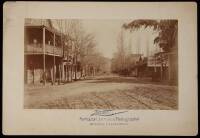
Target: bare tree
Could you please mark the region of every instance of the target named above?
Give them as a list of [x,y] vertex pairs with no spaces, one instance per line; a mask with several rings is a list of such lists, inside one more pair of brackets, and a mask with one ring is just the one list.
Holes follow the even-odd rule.
[[[70,20],[56,20],[57,24],[57,25],[61,31],[62,37],[62,41],[64,41],[63,48],[63,58],[72,59],[73,66],[72,64],[71,69],[71,75],[72,77],[74,73],[74,80],[77,80],[77,73],[80,72],[82,78],[83,72],[88,75],[89,75],[92,69],[94,73],[97,68],[100,68],[101,63],[103,65],[104,57],[96,50],[95,46],[96,47],[95,35],[90,33],[86,33],[86,32],[83,27],[82,24],[81,20],[73,19]],[[69,70],[67,67],[67,79],[68,81],[69,74]]]

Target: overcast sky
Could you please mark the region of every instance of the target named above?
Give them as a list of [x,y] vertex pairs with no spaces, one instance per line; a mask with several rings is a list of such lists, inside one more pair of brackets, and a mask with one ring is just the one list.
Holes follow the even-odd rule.
[[113,56],[113,52],[116,51],[117,43],[117,38],[121,29],[122,24],[130,21],[132,20],[82,20],[83,26],[88,32],[94,33],[96,41],[97,41],[97,47],[102,54],[106,57],[112,58],[111,57]]
[[[116,50],[117,46],[117,39],[119,34],[121,30],[121,26],[125,23],[128,23],[132,21],[133,20],[82,20],[83,26],[85,30],[91,33],[94,33],[96,41],[97,41],[97,47],[99,50],[105,57],[112,58],[113,54]],[[127,46],[131,44],[131,52],[134,54],[138,54],[138,45],[140,45],[140,49],[139,53],[144,55],[145,56],[152,54],[152,51],[155,51],[156,46],[153,43],[153,41],[156,35],[159,35],[154,32],[154,34],[152,30],[153,29],[140,29],[140,30],[130,33],[130,31],[125,31],[124,35],[126,44]]]

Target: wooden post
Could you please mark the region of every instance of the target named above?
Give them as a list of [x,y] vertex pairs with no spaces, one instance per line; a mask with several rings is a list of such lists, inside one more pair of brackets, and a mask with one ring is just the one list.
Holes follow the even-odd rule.
[[75,82],[77,79],[77,68],[75,64],[74,68],[75,74]]
[[65,81],[67,81],[67,70],[68,66],[67,68],[68,65],[66,65],[64,66],[65,74]]
[[85,76],[87,76],[87,63],[85,66]]
[[62,77],[61,74],[62,76],[62,67],[61,60],[58,66],[59,70],[59,83],[58,84],[60,85]]
[[161,80],[163,80],[163,63],[161,63]]
[[69,81],[71,81],[71,66],[70,64],[68,68],[69,72]]
[[154,59],[155,59],[155,63],[154,61],[155,65],[154,68],[154,72],[156,72],[156,55]]
[[43,82],[45,86],[46,83],[46,77],[45,64],[45,27],[43,27],[43,71],[44,79]]
[[171,65],[170,62],[171,64],[170,59],[170,54],[168,54],[168,79],[170,82],[171,78]]
[[24,83],[27,84],[27,58],[26,60],[27,56],[24,56]]
[[73,81],[73,65],[71,65],[71,81]]
[[60,83],[63,79],[64,73],[64,71],[63,68],[64,70],[63,66],[64,52],[64,50],[63,37],[61,32],[61,40],[62,54],[62,59],[60,65]]
[[163,80],[163,62],[162,55],[160,55],[161,61],[161,67],[160,67],[161,69],[160,74],[161,72],[160,76],[161,74],[161,80]]
[[67,82],[69,82],[69,65],[67,65]]
[[53,86],[55,83],[55,78],[56,80],[55,71],[55,49],[54,51],[55,47],[55,32],[53,38],[54,39],[53,42]]
[[63,61],[62,61],[61,65],[62,71],[61,69],[62,75],[61,79],[64,83],[65,81],[65,77],[66,77],[65,73],[66,73],[65,69],[64,65],[65,66]]
[[52,86],[53,84],[53,69],[54,71],[53,66],[50,68],[51,80]]
[[33,66],[33,85],[35,82],[35,71]]
[[60,70],[59,75],[59,79],[61,85],[62,80],[62,76],[63,78],[62,73],[62,63],[60,63],[59,68],[59,72]]

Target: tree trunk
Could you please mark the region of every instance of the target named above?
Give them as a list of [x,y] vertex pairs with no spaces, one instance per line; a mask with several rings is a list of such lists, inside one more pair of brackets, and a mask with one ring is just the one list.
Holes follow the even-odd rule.
[[75,82],[77,79],[77,65],[75,65]]
[[88,76],[87,64],[85,67],[85,76]]
[[67,74],[67,82],[69,82],[69,65],[66,66]]
[[83,68],[81,66],[81,79],[83,76]]
[[71,65],[71,82],[73,79],[73,65]]
[[86,73],[86,66],[82,67],[84,68],[84,80],[87,74]]

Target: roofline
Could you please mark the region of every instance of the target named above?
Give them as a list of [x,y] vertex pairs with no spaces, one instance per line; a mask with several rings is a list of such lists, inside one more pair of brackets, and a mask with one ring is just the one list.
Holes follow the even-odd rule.
[[[44,25],[26,25],[23,27],[30,28],[43,28],[43,27],[52,33],[56,33],[54,34],[61,36],[61,33],[54,29],[52,29]],[[63,35],[64,35],[64,34],[63,33]]]

